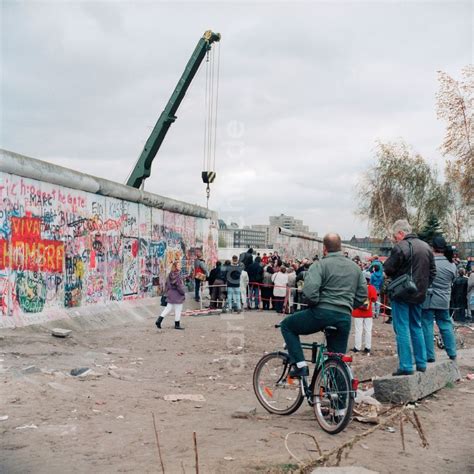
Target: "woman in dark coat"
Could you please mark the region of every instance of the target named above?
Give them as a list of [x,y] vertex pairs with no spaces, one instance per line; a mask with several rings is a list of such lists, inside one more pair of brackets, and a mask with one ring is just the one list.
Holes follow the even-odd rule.
[[185,300],[185,287],[181,275],[181,267],[180,262],[174,262],[172,265],[171,270],[166,280],[165,289],[167,300],[167,304],[162,313],[156,321],[155,323],[157,328],[161,329],[161,324],[165,316],[166,316],[174,310],[175,316],[175,329],[181,330],[185,329],[180,326],[180,321],[183,304]]
[[454,280],[451,293],[451,298],[450,307],[454,311],[453,320],[461,322],[465,322],[466,318],[467,300],[468,278],[465,277],[465,270],[461,268],[458,272],[459,276]]
[[216,261],[216,267],[210,271],[208,279],[208,284],[209,284],[211,300],[210,301],[210,308],[214,309],[217,308],[222,308],[223,304],[224,296],[224,290],[226,286],[225,281],[226,276],[221,261]]

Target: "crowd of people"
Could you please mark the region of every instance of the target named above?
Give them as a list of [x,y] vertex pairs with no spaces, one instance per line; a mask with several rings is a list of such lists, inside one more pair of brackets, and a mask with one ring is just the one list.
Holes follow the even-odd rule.
[[[303,285],[304,277],[312,262],[308,259],[283,261],[276,251],[262,255],[251,248],[237,256],[233,255],[232,259],[223,262],[218,261],[215,267],[209,272],[208,281],[210,296],[210,308],[221,308],[225,310],[274,310],[280,313],[295,311],[301,306],[298,302],[298,295],[301,291]],[[229,296],[229,288],[239,288],[241,294],[235,295],[235,290],[230,290],[232,297],[231,302]],[[195,297],[196,301],[199,301],[199,297]]]
[[[282,322],[282,333],[294,364],[293,376],[304,375],[307,370],[299,342],[299,335],[313,333],[327,326],[337,327],[337,331],[328,338],[328,350],[338,352],[346,352],[352,319],[355,327],[355,342],[352,351],[370,354],[372,347],[372,319],[378,317],[382,309],[387,318],[386,323],[393,323],[400,366],[393,375],[407,375],[413,373],[413,359],[417,371],[424,372],[428,363],[435,362],[433,323],[437,323],[447,354],[453,360],[457,359],[453,320],[470,322],[474,313],[474,265],[472,257],[464,267],[441,235],[435,236],[429,244],[419,239],[406,220],[398,220],[392,227],[394,246],[389,257],[384,262],[376,255],[363,262],[358,256],[351,259],[347,252],[342,252],[341,240],[338,234],[327,234],[323,240],[323,256],[319,257],[283,260],[277,252],[262,255],[251,248],[230,260],[220,261],[209,271],[201,254],[197,253],[193,267],[193,276],[195,283],[195,301],[200,301],[203,284],[207,282],[210,298],[210,308],[224,311],[269,310],[289,314]],[[166,281],[165,291],[168,301],[156,324],[160,330],[163,319],[174,310],[176,329],[183,329],[180,320],[185,291],[179,264],[175,263]]]

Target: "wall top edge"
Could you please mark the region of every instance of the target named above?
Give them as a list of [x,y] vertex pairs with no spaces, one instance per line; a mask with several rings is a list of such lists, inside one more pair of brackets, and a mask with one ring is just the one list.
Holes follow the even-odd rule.
[[290,237],[295,237],[322,243],[322,238],[309,235],[302,232],[290,230],[283,227],[278,227],[279,234]]
[[168,211],[202,218],[217,219],[217,212],[205,208],[200,206],[176,200],[134,188],[102,178],[80,172],[48,162],[22,155],[0,148],[0,171],[7,173],[71,188],[82,191],[144,204],[148,206]]
[[[279,227],[279,234],[289,237],[293,237],[300,238],[317,242],[323,243],[323,237],[316,237],[308,235],[302,232],[292,230],[281,227]],[[366,252],[367,251],[359,247],[354,246],[347,244],[343,244],[344,248],[362,252]]]

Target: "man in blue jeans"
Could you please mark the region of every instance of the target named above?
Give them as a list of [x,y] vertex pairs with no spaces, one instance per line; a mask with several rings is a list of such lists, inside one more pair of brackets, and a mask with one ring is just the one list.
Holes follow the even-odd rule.
[[392,314],[392,322],[396,337],[399,368],[391,375],[396,376],[413,374],[413,355],[416,363],[416,371],[425,372],[427,361],[426,349],[422,327],[422,307],[428,288],[432,283],[436,273],[433,253],[429,245],[418,238],[416,234],[412,233],[412,229],[407,220],[397,220],[392,227],[392,236],[396,243],[384,265],[385,274],[393,279],[411,273],[417,289],[413,294],[397,297],[391,296]]
[[452,320],[449,314],[449,309],[452,284],[456,277],[456,267],[454,263],[450,262],[444,254],[446,247],[446,240],[440,235],[433,237],[432,244],[436,269],[436,275],[431,286],[428,291],[423,307],[422,318],[422,324],[428,362],[435,362],[434,335],[434,320],[436,320],[446,351],[451,360],[456,360],[456,342]]

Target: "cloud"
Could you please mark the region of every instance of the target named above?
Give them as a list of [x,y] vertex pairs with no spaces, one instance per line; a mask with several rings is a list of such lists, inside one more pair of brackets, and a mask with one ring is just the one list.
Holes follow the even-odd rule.
[[[1,147],[121,182],[126,180],[202,33],[211,27],[222,33],[217,158],[217,180],[212,188],[210,205],[224,217],[248,224],[267,222],[268,216],[284,212],[303,219],[314,231],[336,230],[346,236],[367,234],[367,225],[355,216],[355,192],[361,175],[373,159],[375,139],[392,140],[402,137],[440,169],[444,162],[438,151],[445,129],[435,115],[436,71],[442,69],[455,76],[472,58],[471,2],[259,2],[253,3],[73,2],[2,2],[2,127],[0,137]],[[200,176],[202,169],[205,77],[202,69],[193,81],[156,158],[146,190],[195,203],[205,204],[205,192]],[[236,125],[241,133],[235,136]]]

